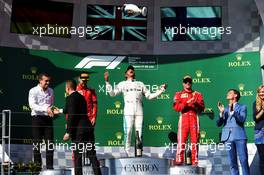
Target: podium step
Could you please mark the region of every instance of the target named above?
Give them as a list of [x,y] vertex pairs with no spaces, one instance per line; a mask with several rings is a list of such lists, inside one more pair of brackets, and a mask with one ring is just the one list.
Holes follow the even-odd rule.
[[152,174],[162,175],[169,174],[169,160],[165,159],[146,157],[128,157],[126,158],[119,158],[105,159],[105,166],[110,169],[109,170],[109,175],[133,175],[137,174],[144,175],[154,175]]
[[172,166],[171,168],[170,166],[170,170],[169,174],[174,175],[188,175],[186,174],[191,175],[206,175],[206,168],[197,166]]
[[47,170],[42,170],[40,173],[40,175],[72,175],[72,173],[73,169],[71,168],[67,169],[61,169]]

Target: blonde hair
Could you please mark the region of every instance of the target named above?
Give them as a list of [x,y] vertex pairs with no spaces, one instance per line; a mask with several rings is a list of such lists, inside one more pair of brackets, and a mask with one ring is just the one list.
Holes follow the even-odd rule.
[[262,88],[264,88],[264,85],[262,85],[257,88],[256,101],[256,112],[258,112],[263,109],[264,109],[264,100],[263,100],[259,97],[259,93]]

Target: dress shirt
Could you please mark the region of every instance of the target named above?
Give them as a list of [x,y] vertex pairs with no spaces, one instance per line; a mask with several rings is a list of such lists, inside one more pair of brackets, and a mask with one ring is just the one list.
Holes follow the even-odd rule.
[[41,85],[38,85],[30,89],[28,98],[30,109],[31,107],[31,114],[32,116],[41,115],[48,115],[47,111],[48,107],[50,107],[52,106],[54,102],[54,98],[53,91],[51,88],[48,88],[48,89],[44,91],[40,86]]

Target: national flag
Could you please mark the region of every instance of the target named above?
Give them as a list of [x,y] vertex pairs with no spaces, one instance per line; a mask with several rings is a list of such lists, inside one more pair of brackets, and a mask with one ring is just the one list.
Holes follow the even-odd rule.
[[98,33],[94,32],[87,35],[87,39],[98,40],[114,40],[145,41],[147,38],[147,17],[144,17],[141,15],[128,16],[124,14],[120,6],[104,5],[87,5],[87,26],[91,26],[98,29]]

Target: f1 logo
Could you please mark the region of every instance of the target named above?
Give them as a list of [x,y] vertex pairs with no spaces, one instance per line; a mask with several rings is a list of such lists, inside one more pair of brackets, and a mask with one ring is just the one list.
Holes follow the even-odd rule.
[[95,56],[91,55],[86,57],[79,63],[74,67],[77,68],[84,68],[89,69],[93,67],[94,66],[105,66],[107,70],[108,69],[114,69],[124,60],[125,56]]

